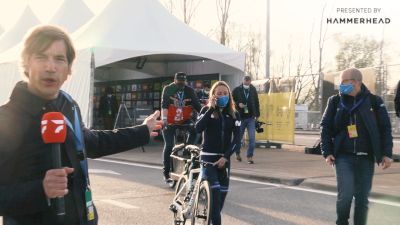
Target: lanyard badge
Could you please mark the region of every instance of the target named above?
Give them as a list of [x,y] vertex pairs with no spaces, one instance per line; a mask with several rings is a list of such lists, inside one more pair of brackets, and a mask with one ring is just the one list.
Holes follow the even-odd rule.
[[348,126],[347,126],[349,138],[357,138],[358,136],[357,129],[355,124],[353,124]]
[[92,199],[92,194],[89,186],[88,186],[85,192],[85,200],[86,204],[87,220],[89,221],[94,220],[94,207]]

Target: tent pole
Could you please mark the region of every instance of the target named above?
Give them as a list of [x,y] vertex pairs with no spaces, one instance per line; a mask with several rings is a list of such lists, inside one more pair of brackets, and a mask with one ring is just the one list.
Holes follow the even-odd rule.
[[88,126],[89,128],[93,128],[93,113],[94,107],[93,103],[94,91],[94,83],[95,65],[95,60],[93,50],[91,50],[91,54],[90,69],[90,84],[89,95],[89,99],[88,122]]

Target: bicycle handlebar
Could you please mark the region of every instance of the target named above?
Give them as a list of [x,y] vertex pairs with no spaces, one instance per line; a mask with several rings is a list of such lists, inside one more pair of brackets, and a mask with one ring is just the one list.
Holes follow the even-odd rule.
[[196,125],[193,123],[189,123],[187,124],[166,124],[165,127],[178,128],[183,129],[187,129],[192,128]]

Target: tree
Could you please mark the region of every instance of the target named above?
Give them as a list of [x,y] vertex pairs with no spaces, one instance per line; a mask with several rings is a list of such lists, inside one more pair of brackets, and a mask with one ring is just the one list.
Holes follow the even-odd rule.
[[229,16],[229,12],[230,8],[231,0],[217,0],[216,2],[217,6],[218,20],[219,18],[220,28],[220,43],[224,45],[226,44],[227,34],[226,27],[227,29],[227,24]]
[[338,52],[336,56],[337,70],[340,71],[352,67],[359,68],[363,68],[373,66],[375,66],[376,61],[378,53],[380,49],[380,43],[374,39],[363,36],[357,35],[352,37],[340,40],[338,40],[340,47]]
[[182,13],[176,12],[177,5],[176,7],[177,1],[175,0],[163,0],[162,2],[171,14],[177,13],[182,19],[185,24],[189,25],[201,1],[202,0],[181,0],[179,1],[179,5],[182,11],[179,11]]
[[248,38],[247,43],[245,50],[246,57],[245,64],[245,72],[251,76],[253,78],[257,79],[259,78],[260,68],[260,63],[261,53],[262,55],[261,47],[262,43],[261,34],[257,34],[252,32],[253,33],[250,33]]
[[192,18],[195,13],[195,12],[201,1],[202,0],[183,0],[182,3],[183,13],[183,17],[184,23],[189,25]]

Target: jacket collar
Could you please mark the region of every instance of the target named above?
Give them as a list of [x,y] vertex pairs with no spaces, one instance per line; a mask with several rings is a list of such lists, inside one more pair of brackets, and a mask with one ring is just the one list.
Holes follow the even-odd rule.
[[14,88],[9,101],[16,103],[21,109],[34,116],[37,116],[42,114],[47,111],[57,111],[58,106],[61,101],[62,95],[60,94],[57,99],[53,100],[46,100],[37,96],[33,94],[29,91],[27,86],[27,82],[23,81],[19,81]]

